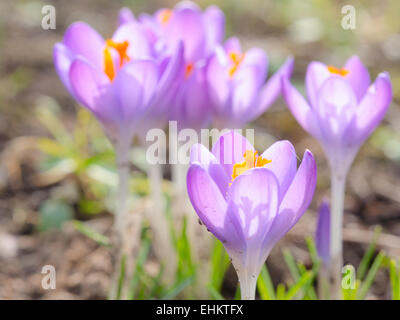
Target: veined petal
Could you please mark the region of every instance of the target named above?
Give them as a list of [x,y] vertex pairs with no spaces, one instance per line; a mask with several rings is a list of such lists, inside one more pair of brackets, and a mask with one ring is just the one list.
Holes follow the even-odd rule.
[[305,212],[312,200],[316,185],[317,175],[316,163],[312,154],[309,150],[306,150],[304,154],[303,159],[295,176],[280,205],[278,215],[275,220],[270,232],[264,240],[264,245],[267,251],[275,245],[278,240],[282,237],[295,225]]
[[260,155],[265,159],[271,160],[273,161],[267,164],[266,168],[273,172],[278,180],[279,183],[280,197],[279,201],[284,196],[296,174],[297,168],[297,161],[296,152],[292,144],[289,141],[285,140],[283,141],[277,141],[266,150]]
[[213,147],[212,152],[215,156],[221,165],[225,170],[228,176],[231,177],[233,172],[233,165],[238,162],[242,162],[244,154],[247,150],[254,151],[254,148],[250,142],[246,138],[232,130],[220,136],[218,140]]
[[212,5],[205,10],[203,14],[203,21],[206,32],[206,54],[208,55],[212,53],[216,47],[223,39],[225,31],[225,16],[222,10],[216,6]]
[[198,164],[192,164],[189,168],[187,176],[187,188],[189,197],[194,208],[200,219],[211,233],[213,233],[217,238],[223,242],[230,241],[233,236],[235,236],[227,227],[226,215],[227,213],[227,204],[219,189],[212,179],[203,167]]
[[226,173],[223,167],[219,163],[215,157],[206,147],[201,144],[196,144],[191,147],[190,162],[192,164],[196,163],[201,165],[208,173],[214,181],[219,188],[221,193],[224,197],[226,196],[231,178]]
[[317,99],[318,92],[325,80],[331,76],[331,74],[328,70],[327,66],[322,63],[317,61],[313,61],[308,65],[306,73],[306,78],[305,80],[306,84],[307,96],[310,102],[311,108],[316,108],[317,103]]
[[356,95],[358,103],[362,100],[367,91],[368,87],[370,86],[371,82],[368,70],[357,56],[352,56],[346,63],[344,67],[348,72],[345,78],[351,85]]
[[340,142],[344,132],[355,114],[357,106],[357,100],[353,90],[347,81],[340,76],[331,76],[322,85],[318,93],[317,105],[314,110],[318,120],[325,143],[326,142],[335,144]]
[[103,68],[103,56],[104,40],[97,32],[87,24],[82,22],[75,22],[69,26],[65,33],[63,40],[64,45],[70,49],[75,55],[79,55],[83,57],[89,61],[97,68]]
[[242,264],[256,268],[260,267],[265,260],[265,250],[263,241],[271,230],[277,215],[279,203],[279,189],[278,182],[274,174],[269,170],[265,168],[254,168],[239,176],[234,180],[229,190],[228,199],[228,211],[234,224],[244,241],[246,249],[243,256],[240,252],[233,253],[229,251],[235,263],[237,264],[237,260],[241,261],[238,265]]
[[283,95],[286,102],[291,112],[298,122],[305,130],[316,138],[320,137],[320,132],[318,124],[317,125],[315,114],[301,94],[298,91],[290,82],[287,77],[282,77],[282,83]]
[[250,113],[249,120],[252,120],[256,118],[266,111],[279,96],[282,91],[282,79],[287,78],[289,79],[291,75],[293,70],[294,60],[292,57],[289,57],[276,73],[270,78],[261,90],[257,98],[257,101],[255,105],[254,111]]
[[373,131],[383,118],[390,105],[392,98],[392,87],[389,74],[385,72],[379,75],[372,86],[368,90],[366,94],[358,107],[357,107],[355,116],[352,122],[348,127],[344,136],[344,141],[349,144],[356,145],[360,145]]

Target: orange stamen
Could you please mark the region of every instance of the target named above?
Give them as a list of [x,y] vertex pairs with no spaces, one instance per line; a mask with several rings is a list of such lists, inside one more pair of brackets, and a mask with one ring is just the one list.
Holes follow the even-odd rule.
[[265,165],[272,162],[272,160],[269,160],[257,155],[259,153],[256,151],[254,152],[250,150],[248,150],[244,153],[243,158],[244,156],[244,160],[243,162],[234,164],[233,169],[232,177],[232,181],[237,177],[248,170],[253,168],[266,166]]
[[129,45],[128,41],[120,42],[116,42],[111,39],[107,39],[106,42],[106,46],[104,49],[104,71],[108,77],[112,80],[114,79],[116,73],[116,69],[114,65],[114,62],[112,57],[111,50],[112,49],[116,50],[118,54],[120,59],[120,63],[119,67],[122,67],[124,63],[130,61],[130,59],[128,55],[127,54],[127,50]]
[[344,68],[340,68],[340,69],[333,66],[327,66],[327,68],[330,73],[339,75],[343,77],[347,75],[349,72],[349,70]]
[[157,18],[160,23],[161,24],[165,26],[170,20],[172,16],[173,12],[172,10],[168,9],[164,9],[158,14]]
[[193,63],[189,63],[186,65],[185,72],[185,78],[191,77],[190,76],[193,72],[194,68],[194,64]]
[[240,65],[244,59],[245,55],[243,52],[243,54],[238,52],[230,52],[229,55],[230,60],[231,58],[232,64],[228,71],[229,77],[232,78],[237,71]]

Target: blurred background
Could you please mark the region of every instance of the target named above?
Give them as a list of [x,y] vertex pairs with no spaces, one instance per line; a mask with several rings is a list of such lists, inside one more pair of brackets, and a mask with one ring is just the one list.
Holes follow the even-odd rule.
[[[113,150],[93,117],[73,100],[63,86],[53,67],[52,52],[54,44],[61,40],[68,25],[79,20],[87,22],[106,38],[111,36],[117,24],[118,10],[125,5],[137,15],[142,12],[152,13],[160,7],[173,7],[177,1],[112,0],[49,1],[29,0],[0,1],[0,299],[95,299],[106,298],[112,266],[108,238],[112,222],[112,192],[116,183]],[[340,67],[352,55],[357,54],[368,67],[372,78],[385,69],[390,73],[394,89],[394,100],[383,122],[361,149],[349,174],[345,203],[344,232],[344,261],[357,267],[373,237],[375,226],[383,227],[373,254],[381,250],[394,257],[400,254],[400,76],[400,2],[395,0],[336,1],[254,0],[195,1],[203,8],[215,3],[226,13],[226,36],[237,35],[246,49],[255,46],[265,49],[270,59],[271,71],[275,71],[289,55],[295,56],[294,84],[304,92],[303,84],[307,65],[314,59]],[[256,145],[258,150],[263,150],[276,139],[289,139],[300,157],[307,147],[315,154],[318,166],[318,186],[312,205],[300,222],[274,249],[267,264],[274,284],[291,282],[293,276],[285,265],[282,250],[290,250],[296,260],[306,267],[312,264],[304,238],[313,235],[316,223],[316,209],[323,198],[329,195],[329,174],[326,161],[319,145],[296,122],[280,98],[265,114],[248,126],[256,129]],[[138,153],[132,160],[131,193],[139,202],[147,197],[148,191],[143,154]],[[159,266],[149,245],[142,267],[141,290],[136,298],[149,297],[147,284],[157,277]],[[390,299],[389,271],[381,269],[377,274],[367,299]],[[57,290],[44,290],[41,285],[42,277],[41,270],[44,265],[54,265],[57,272]],[[43,30],[41,9],[48,3],[56,8],[56,30]],[[343,5],[353,5],[356,10],[356,30],[344,30],[341,25]],[[238,281],[233,269],[229,269],[220,288],[224,297],[233,298]],[[170,173],[166,167],[164,189],[167,198],[170,191]],[[145,225],[142,237],[148,237]]]

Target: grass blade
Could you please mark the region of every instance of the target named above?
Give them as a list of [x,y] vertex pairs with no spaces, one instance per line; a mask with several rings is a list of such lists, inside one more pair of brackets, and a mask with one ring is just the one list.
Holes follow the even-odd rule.
[[372,264],[372,265],[368,273],[359,290],[358,289],[358,294],[357,298],[361,300],[365,298],[367,294],[369,289],[372,284],[376,274],[380,267],[385,257],[385,255],[383,252],[379,252],[379,253]]
[[360,263],[359,267],[357,271],[357,278],[361,280],[363,280],[364,276],[367,271],[375,250],[376,244],[377,241],[382,230],[381,226],[377,226],[374,231],[373,239],[372,240],[367,250]]
[[275,300],[276,298],[272,281],[266,265],[264,264],[261,270],[259,278],[257,280],[257,285],[258,291],[262,300]]

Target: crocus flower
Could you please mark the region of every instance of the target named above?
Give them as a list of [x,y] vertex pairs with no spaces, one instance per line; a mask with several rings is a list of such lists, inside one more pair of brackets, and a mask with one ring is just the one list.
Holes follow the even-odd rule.
[[104,126],[111,139],[130,141],[134,133],[139,133],[163,121],[163,113],[165,113],[165,98],[177,76],[182,60],[183,48],[177,45],[177,51],[168,58],[161,60],[154,59],[154,49],[146,31],[139,25],[135,23],[125,23],[118,28],[110,39],[104,39],[93,29],[88,25],[82,22],[75,22],[68,28],[61,43],[57,43],[54,48],[54,61],[56,69],[62,81],[73,97],[92,112]]
[[[159,9],[154,15],[142,14],[136,21],[144,27],[151,36],[154,42],[154,48],[159,56],[167,56],[176,51],[176,46],[182,41],[184,48],[184,61],[181,66],[179,89],[170,105],[170,120],[177,120],[179,128],[190,128],[199,129],[207,125],[211,119],[211,111],[207,88],[206,69],[207,62],[217,45],[223,40],[225,19],[223,12],[217,6],[211,6],[202,11],[194,2],[188,1],[179,2],[173,9]],[[129,21],[128,14],[125,8],[120,14],[120,22]]]
[[347,173],[360,147],[383,118],[390,104],[392,97],[392,88],[388,72],[380,73],[374,83],[370,83],[369,73],[358,57],[353,56],[346,63],[344,67],[338,68],[318,62],[312,62],[307,69],[306,80],[306,87],[308,103],[303,97],[291,84],[287,78],[283,78],[283,95],[292,113],[303,128],[318,140],[323,148],[329,162],[331,171],[331,210],[330,233],[330,277],[333,281],[333,298],[341,298],[341,270],[343,265],[342,244],[343,207]]
[[257,48],[253,48],[243,53],[241,47],[239,40],[234,37],[227,40],[224,45],[218,47],[207,68],[207,81],[209,85],[210,97],[215,115],[215,123],[217,127],[224,128],[241,128],[247,123],[261,115],[278,97],[281,92],[281,76],[290,77],[293,66],[293,59],[289,58],[275,74],[265,83],[268,71],[268,60],[266,54],[262,49]]
[[187,176],[187,189],[192,204],[200,219],[211,233],[222,242],[229,255],[236,270],[241,284],[242,298],[247,299],[254,298],[256,282],[261,268],[275,243],[290,230],[304,214],[312,199],[316,184],[316,165],[312,153],[306,150],[298,170],[295,149],[289,141],[278,141],[260,155],[246,139],[232,130],[221,136],[210,153],[202,144],[195,144],[191,150],[191,163]]
[[333,170],[341,171],[342,176],[346,174],[357,152],[362,144],[380,122],[384,116],[392,98],[392,90],[389,75],[386,71],[380,74],[371,86],[369,72],[357,56],[353,56],[346,63],[343,68],[339,68],[314,61],[308,67],[306,75],[306,87],[308,103],[302,96],[291,84],[287,77],[283,81],[283,94],[290,110],[301,126],[321,143]]
[[318,217],[315,235],[315,239],[316,247],[318,255],[326,266],[328,266],[330,261],[330,210],[328,201],[324,200],[321,204],[318,211]]

